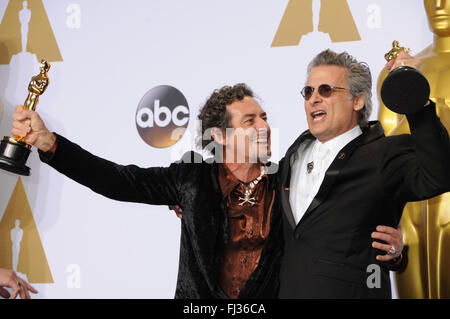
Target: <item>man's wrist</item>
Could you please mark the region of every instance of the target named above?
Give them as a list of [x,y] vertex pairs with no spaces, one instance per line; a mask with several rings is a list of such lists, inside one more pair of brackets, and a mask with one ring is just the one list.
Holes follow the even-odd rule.
[[401,254],[397,257],[396,257],[391,260],[390,261],[391,266],[398,266],[401,262],[403,257],[401,252]]
[[[57,136],[53,133],[50,133],[51,137],[48,138],[46,142],[49,146],[51,143],[51,147],[45,147],[39,148],[38,152],[40,157],[41,161],[46,162],[50,162],[53,157],[57,148],[58,142]],[[48,151],[44,151],[45,148]]]
[[56,148],[56,137],[54,133],[48,132],[48,135],[44,138],[41,146],[39,147],[38,147],[43,153],[47,153],[52,154],[55,152]]

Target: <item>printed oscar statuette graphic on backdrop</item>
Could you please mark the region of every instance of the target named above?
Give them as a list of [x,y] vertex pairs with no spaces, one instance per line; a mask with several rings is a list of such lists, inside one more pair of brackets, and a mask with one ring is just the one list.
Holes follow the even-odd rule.
[[[25,164],[31,151],[31,145],[25,142],[25,136],[21,137],[13,137],[5,136],[0,145],[0,168],[17,174],[29,176],[30,174],[30,169]],[[49,83],[48,72],[50,68],[50,64],[46,61],[42,59],[40,69],[40,73],[32,78],[29,84],[28,89],[29,93],[24,103],[24,107],[30,110],[34,111],[36,108],[39,100],[39,96],[44,93]]]
[[[430,94],[430,86],[427,80],[420,71],[417,70],[408,66],[400,66],[389,73],[384,80],[380,92],[383,103],[391,110],[396,113],[403,114],[413,113],[418,111],[425,105],[429,98]],[[403,51],[409,53],[410,50],[400,46],[398,41],[393,41],[391,50],[385,54],[385,58],[388,62],[397,58],[398,55]]]
[[51,26],[43,4],[41,0],[32,0],[24,1],[10,0],[0,25],[0,64],[10,64],[14,55],[25,52],[36,55],[37,61],[45,59],[50,62],[62,61],[63,60]]
[[14,270],[20,277],[31,283],[54,283],[53,279],[37,228],[33,216],[23,185],[21,178],[19,177],[6,209],[0,222],[0,267]]
[[45,58],[48,62],[54,62],[63,60],[51,25],[45,9],[42,0],[30,0],[26,1],[18,0],[9,0],[0,24],[0,65],[8,65],[8,68],[1,68],[5,75],[0,85],[0,92],[4,92],[0,98],[0,117],[7,110],[11,108],[23,99],[22,95],[31,74],[38,69],[39,61]]
[[361,39],[353,17],[347,2],[347,0],[290,0],[272,42],[271,47],[292,46],[298,45],[304,36],[314,33],[315,40],[320,40],[321,37],[326,38],[332,42],[360,41]]

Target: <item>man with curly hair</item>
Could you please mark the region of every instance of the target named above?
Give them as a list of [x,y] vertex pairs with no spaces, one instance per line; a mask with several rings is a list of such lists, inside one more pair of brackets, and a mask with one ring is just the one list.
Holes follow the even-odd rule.
[[266,159],[270,154],[270,128],[267,122],[267,115],[253,96],[253,92],[245,84],[238,84],[232,87],[227,86],[213,92],[198,116],[203,122],[202,137],[210,136],[203,145],[215,155],[215,161],[205,162],[198,153],[187,152],[180,161],[167,167],[140,168],[134,165],[119,165],[93,155],[67,139],[48,130],[36,112],[26,110],[21,106],[16,107],[12,132],[16,136],[26,136],[26,142],[37,146],[42,160],[63,174],[98,193],[115,200],[145,203],[156,205],[179,205],[182,209],[179,271],[175,298],[276,298],[278,269],[282,245],[282,240],[273,240],[273,236],[279,238],[281,223],[279,215],[278,203],[275,199],[274,175],[269,175],[270,163],[262,165],[259,157]]

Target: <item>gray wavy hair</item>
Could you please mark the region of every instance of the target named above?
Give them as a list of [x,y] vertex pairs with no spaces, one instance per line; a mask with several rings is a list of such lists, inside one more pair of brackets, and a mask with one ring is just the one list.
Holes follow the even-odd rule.
[[338,54],[328,49],[318,54],[310,63],[307,68],[307,77],[308,77],[313,67],[321,65],[334,65],[343,67],[347,69],[347,82],[349,87],[349,91],[352,97],[358,97],[363,92],[365,95],[364,107],[358,112],[358,124],[362,127],[366,126],[372,111],[372,79],[370,70],[366,62],[359,62],[352,56],[345,52]]

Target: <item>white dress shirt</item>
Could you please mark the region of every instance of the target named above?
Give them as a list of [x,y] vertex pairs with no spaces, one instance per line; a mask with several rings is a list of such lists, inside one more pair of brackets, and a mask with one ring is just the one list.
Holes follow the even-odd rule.
[[[322,144],[319,140],[306,141],[300,145],[296,153],[291,158],[291,168],[292,166],[290,185],[290,203],[296,224],[299,222],[319,190],[324,178],[325,173],[341,149],[351,141],[363,133],[357,124],[354,128]],[[312,171],[308,174],[307,167],[312,161],[313,167]]]

